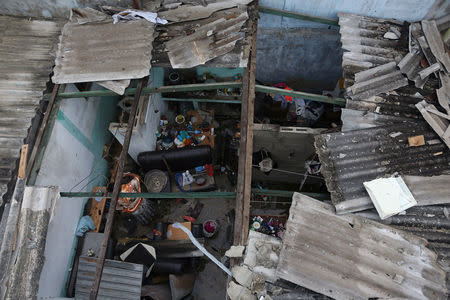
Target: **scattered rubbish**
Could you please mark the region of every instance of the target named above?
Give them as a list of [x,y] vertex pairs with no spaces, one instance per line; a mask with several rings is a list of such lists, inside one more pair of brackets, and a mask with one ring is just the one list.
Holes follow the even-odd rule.
[[245,246],[231,246],[231,248],[225,252],[225,256],[232,258],[241,257],[242,257],[245,249]]
[[214,236],[217,232],[219,228],[219,226],[217,222],[213,220],[208,220],[203,223],[203,233],[205,237],[210,238]]
[[210,253],[200,244],[192,234],[186,227],[179,223],[176,223],[172,224],[174,228],[178,228],[184,231],[195,246],[200,250],[218,266],[226,273],[230,276],[232,276],[232,272],[220,262]]
[[279,238],[282,238],[285,229],[284,224],[286,220],[286,217],[263,216],[254,216],[251,222],[251,226],[250,230],[260,232],[272,236]]
[[160,24],[164,25],[168,23],[168,21],[163,19],[158,18],[156,13],[145,11],[136,10],[130,9],[128,9],[113,15],[112,17],[114,21],[113,24],[115,24],[119,22],[119,20],[139,20],[143,18],[144,19],[152,23]]
[[[167,228],[167,233],[166,233],[168,241],[169,240],[182,240],[189,239],[189,237],[183,230],[178,227],[174,227],[174,224],[170,224]],[[187,230],[191,231],[192,223],[190,222],[185,222],[180,224],[180,226],[182,226]]]
[[84,216],[82,217],[81,217],[78,223],[77,228],[75,234],[78,237],[82,237],[87,231],[91,230],[95,230],[95,225],[91,217],[89,216]]
[[417,204],[417,203],[410,191],[401,177],[391,177],[389,178],[381,178],[366,182],[363,183],[374,205],[382,220],[399,213]]
[[415,147],[417,146],[421,146],[425,145],[425,142],[424,135],[420,135],[418,136],[408,137],[408,140],[409,146]]
[[400,136],[402,133],[400,132],[394,132],[396,133],[392,133],[389,135],[393,138]]

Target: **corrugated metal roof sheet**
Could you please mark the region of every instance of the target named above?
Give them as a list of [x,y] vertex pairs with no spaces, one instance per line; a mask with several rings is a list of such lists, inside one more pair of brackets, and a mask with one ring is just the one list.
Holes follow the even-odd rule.
[[[401,123],[360,130],[319,135],[315,137],[315,147],[322,165],[322,171],[333,202],[338,213],[343,213],[362,210],[373,207],[371,201],[364,187],[363,182],[382,177],[390,176],[396,172],[402,175],[430,176],[437,175],[450,171],[450,151],[429,126],[424,121],[407,121]],[[423,134],[427,145],[416,147],[410,147],[406,138]]]
[[[376,210],[370,210],[356,213],[360,216],[372,219],[387,225],[393,226],[400,229],[408,231],[416,235],[427,239],[428,243],[427,247],[438,254],[438,263],[447,273],[447,288],[450,288],[449,284],[450,276],[450,220],[449,216],[450,212],[450,204],[441,204],[443,205],[423,206],[414,207],[405,211],[405,213],[394,216],[381,221]],[[441,193],[445,193],[445,189],[443,189]],[[432,184],[429,188],[433,188]],[[448,179],[446,183],[448,185]]]
[[[97,299],[136,299],[136,300],[140,299],[143,273],[143,265],[136,264],[106,259],[105,261]],[[89,299],[90,291],[94,280],[97,261],[97,258],[85,257],[81,256],[79,261],[75,291],[75,299]]]
[[408,80],[397,68],[395,62],[389,62],[389,63],[378,66],[355,74],[355,83],[347,89],[347,95],[353,100],[364,100],[382,93],[386,93],[401,87],[408,85]]
[[112,24],[112,18],[109,22],[101,23],[91,23],[80,25],[74,22],[68,22],[64,27],[60,37],[54,71],[52,79],[55,84],[97,81],[118,80],[140,78],[149,75],[151,59],[154,24],[144,20],[129,21]]
[[7,185],[16,166],[16,161],[19,156],[20,148],[31,124],[31,120],[35,115],[50,75],[54,57],[50,56],[61,28],[58,22],[35,20],[5,16],[0,16],[0,149],[0,198],[7,192]]
[[[355,73],[374,67],[394,61],[398,63],[407,52],[407,42],[404,38],[408,36],[408,26],[403,26],[403,22],[392,19],[386,19],[376,18],[346,13],[338,13],[342,47],[346,52],[344,52],[342,66],[344,71],[345,87],[350,87],[353,83]],[[402,37],[397,40],[391,40],[383,37],[387,33],[393,29],[398,32],[402,33]]]
[[340,216],[336,215],[332,206],[295,192],[283,240],[283,244],[277,271],[279,277],[336,299],[383,299],[392,298],[415,299],[447,299],[447,294],[445,273],[436,262],[437,256],[434,252],[426,248],[427,241],[409,233],[351,214]]

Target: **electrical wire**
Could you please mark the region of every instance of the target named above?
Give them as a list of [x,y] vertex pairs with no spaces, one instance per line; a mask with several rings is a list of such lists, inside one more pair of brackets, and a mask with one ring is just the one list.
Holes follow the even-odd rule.
[[[324,179],[322,176],[314,175],[299,173],[291,171],[279,169],[275,169],[275,168],[270,171],[277,171],[283,173],[292,174],[301,176],[306,177],[310,177]],[[261,166],[257,165],[253,165],[251,166],[259,168]]]

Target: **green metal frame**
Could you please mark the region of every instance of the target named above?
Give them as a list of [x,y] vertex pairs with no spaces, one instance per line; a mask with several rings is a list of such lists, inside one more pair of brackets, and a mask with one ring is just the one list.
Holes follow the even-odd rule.
[[331,98],[327,96],[302,92],[292,90],[288,90],[267,86],[259,85],[255,85],[255,90],[258,92],[263,92],[282,95],[302,98],[310,100],[315,101],[334,104],[342,106],[346,106],[346,100],[342,98]]
[[[196,198],[200,199],[211,198],[236,198],[236,192],[167,192],[165,193],[120,193],[118,197],[138,198],[140,197],[152,199],[166,199],[189,198]],[[111,194],[107,193],[106,195],[102,193],[82,192],[61,192],[60,196],[64,198],[95,198],[93,197],[111,198]],[[252,189],[252,193],[256,195],[274,196],[291,198],[295,191],[272,190],[260,189]],[[311,197],[322,200],[329,200],[330,196],[327,194],[317,193],[301,193]]]
[[[207,83],[195,84],[179,85],[144,88],[142,94],[146,94],[170,92],[180,92],[206,90],[215,90],[225,88],[235,88],[242,87],[242,82],[222,82],[218,83]],[[298,97],[315,101],[334,104],[342,106],[345,106],[346,100],[342,98],[331,98],[326,96],[291,90],[287,90],[268,86],[259,85],[255,85],[255,91]],[[58,99],[79,98],[92,97],[111,96],[118,95],[110,90],[99,90],[95,91],[71,92],[58,94]],[[223,103],[241,103],[241,100],[230,100],[220,99],[216,100],[212,99],[196,99],[174,98],[161,98],[166,101],[185,101],[200,102]],[[125,91],[125,95],[134,95],[136,88],[129,88]]]
[[337,19],[326,18],[309,15],[290,11],[272,8],[264,6],[259,6],[259,12],[276,15],[286,17],[303,20],[335,26],[339,26],[338,21]]

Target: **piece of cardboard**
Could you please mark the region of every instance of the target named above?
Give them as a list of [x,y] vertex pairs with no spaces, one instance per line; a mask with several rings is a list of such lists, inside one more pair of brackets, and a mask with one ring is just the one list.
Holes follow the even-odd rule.
[[[166,233],[168,241],[169,240],[182,240],[189,239],[188,235],[181,229],[177,228],[175,228],[170,224],[167,229],[167,233]],[[180,224],[182,225],[188,229],[190,232],[192,223],[190,222],[184,222]]]

